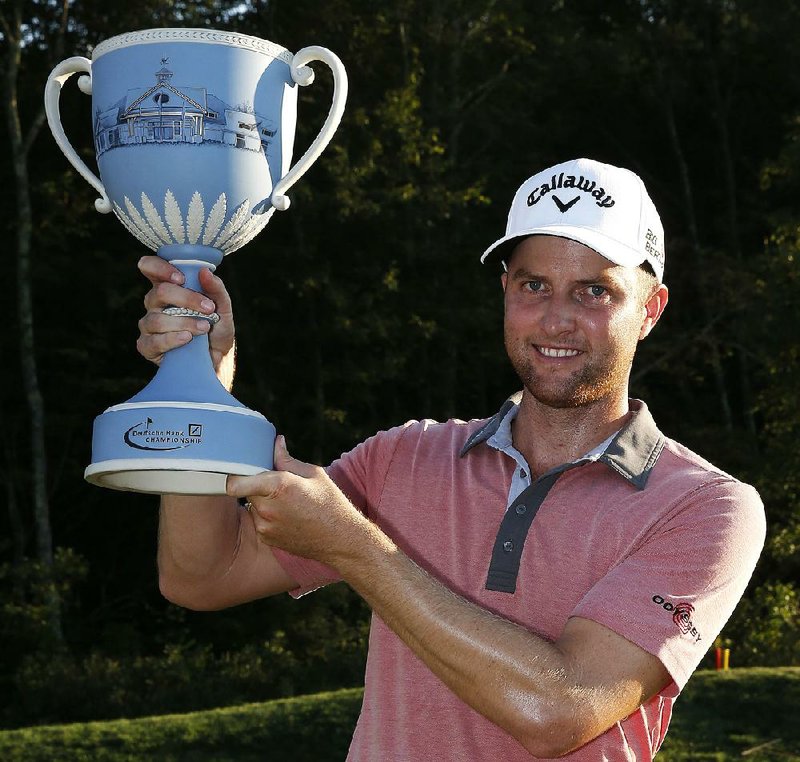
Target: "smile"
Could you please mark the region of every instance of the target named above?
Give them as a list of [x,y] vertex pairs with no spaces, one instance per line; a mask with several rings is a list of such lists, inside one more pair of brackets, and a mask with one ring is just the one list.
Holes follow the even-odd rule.
[[547,357],[558,358],[565,358],[577,356],[580,352],[574,349],[558,348],[539,346],[537,344],[536,348],[539,353]]

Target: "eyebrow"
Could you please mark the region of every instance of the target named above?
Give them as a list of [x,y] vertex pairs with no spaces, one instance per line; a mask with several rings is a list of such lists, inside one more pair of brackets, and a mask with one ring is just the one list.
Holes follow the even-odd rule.
[[580,285],[586,285],[586,286],[598,284],[599,285],[610,285],[619,287],[623,284],[619,279],[607,274],[601,274],[596,277],[587,279],[580,279],[574,282]]
[[[574,280],[574,284],[585,286],[596,285],[610,285],[620,287],[622,284],[620,280],[609,274],[605,273],[600,273],[593,277]],[[516,269],[513,273],[509,273],[509,277],[515,280],[530,280],[549,281],[548,277],[543,275],[538,274],[521,267]]]
[[526,280],[547,280],[546,276],[539,275],[522,267],[520,267],[512,272],[509,272],[509,277],[515,280],[525,279]]

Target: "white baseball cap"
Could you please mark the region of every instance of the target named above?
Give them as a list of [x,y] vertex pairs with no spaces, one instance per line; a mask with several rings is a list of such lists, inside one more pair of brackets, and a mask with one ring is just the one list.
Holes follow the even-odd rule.
[[651,265],[659,281],[663,280],[665,258],[662,223],[641,179],[629,170],[587,159],[576,159],[548,168],[525,181],[515,194],[508,217],[506,234],[487,249],[481,257],[482,262],[506,258],[518,240],[536,234],[549,235],[572,239],[589,247],[615,264],[627,267],[636,267],[646,261]]

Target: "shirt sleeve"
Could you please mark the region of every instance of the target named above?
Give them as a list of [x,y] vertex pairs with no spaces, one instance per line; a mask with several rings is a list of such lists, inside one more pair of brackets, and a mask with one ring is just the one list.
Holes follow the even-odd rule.
[[677,685],[681,689],[725,625],[745,590],[764,544],[766,528],[763,504],[754,488],[735,480],[719,478],[698,488],[685,497],[663,526],[594,585],[571,613],[600,623],[659,658]]
[[[326,468],[327,474],[357,509],[369,517],[379,500],[392,458],[405,430],[416,422],[411,421],[405,425],[377,433],[337,459]],[[322,563],[292,554],[278,548],[273,548],[274,555],[283,568],[299,585],[289,593],[296,598],[331,583],[340,581],[341,577],[336,570]]]

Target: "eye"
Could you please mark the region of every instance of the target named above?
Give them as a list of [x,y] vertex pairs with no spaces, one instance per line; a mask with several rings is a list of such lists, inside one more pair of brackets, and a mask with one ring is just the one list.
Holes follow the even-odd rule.
[[592,284],[587,286],[580,292],[579,299],[588,306],[596,306],[609,304],[611,300],[611,294],[606,286],[598,284]]
[[543,290],[543,285],[542,281],[538,280],[533,280],[524,282],[524,288],[532,292],[539,292]]

